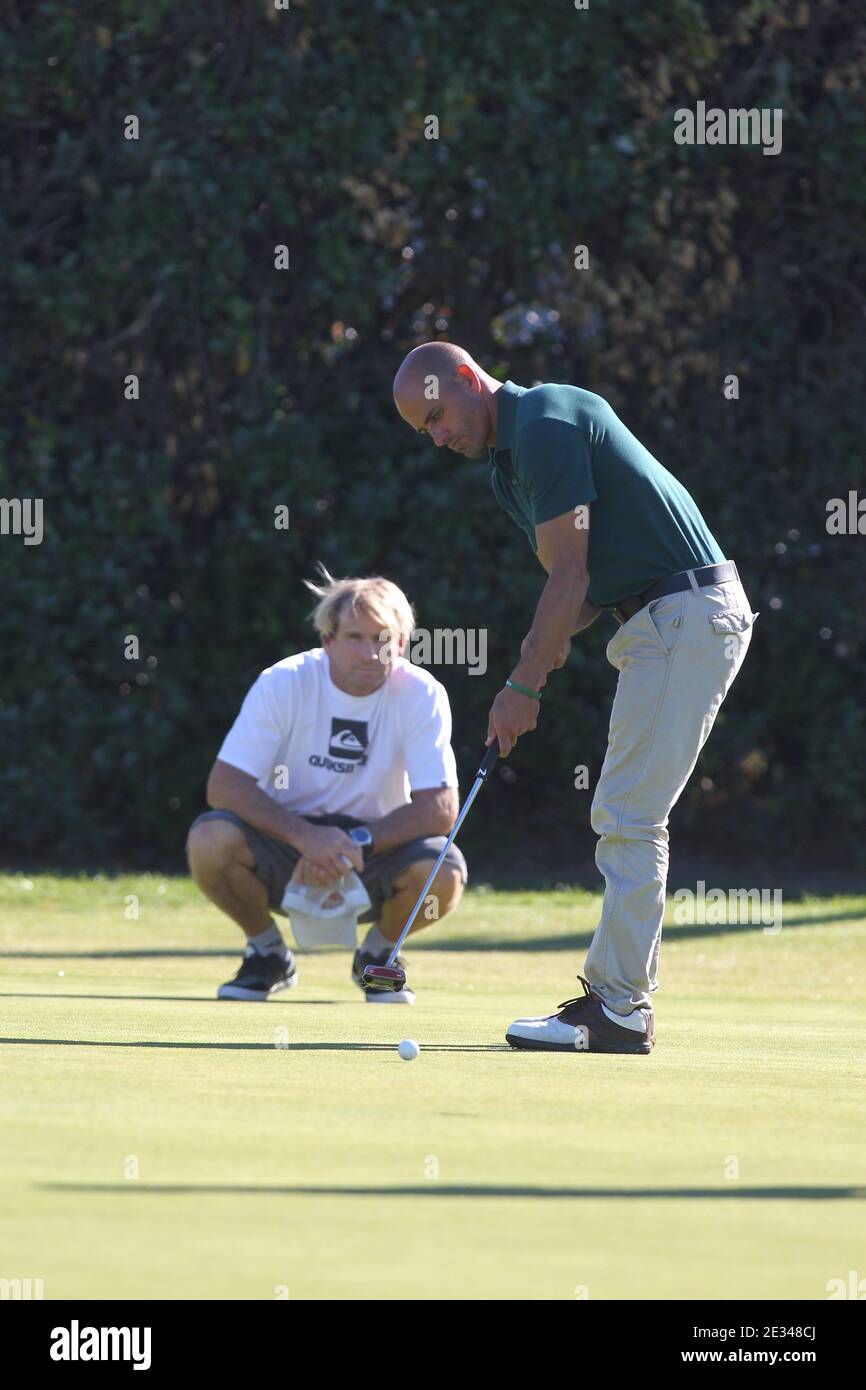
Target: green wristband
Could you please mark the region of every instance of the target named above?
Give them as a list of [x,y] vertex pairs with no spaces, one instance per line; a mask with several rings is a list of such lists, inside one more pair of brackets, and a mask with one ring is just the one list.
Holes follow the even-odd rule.
[[526,686],[517,683],[510,679],[506,679],[506,685],[522,694],[533,698],[540,701],[541,697],[540,693],[533,690]]

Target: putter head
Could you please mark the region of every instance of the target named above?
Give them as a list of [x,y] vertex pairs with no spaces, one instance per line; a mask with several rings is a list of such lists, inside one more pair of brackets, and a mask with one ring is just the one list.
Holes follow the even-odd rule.
[[395,992],[400,990],[406,985],[406,975],[404,970],[398,966],[376,965],[367,965],[363,972],[364,987],[382,992]]

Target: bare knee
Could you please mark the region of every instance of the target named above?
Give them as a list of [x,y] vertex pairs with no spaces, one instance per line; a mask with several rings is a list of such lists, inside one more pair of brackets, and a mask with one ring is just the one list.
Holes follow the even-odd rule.
[[461,871],[456,865],[443,864],[432,887],[436,888],[441,879],[441,893],[444,903],[443,914],[454,909],[462,896],[464,884]]
[[[460,869],[455,865],[443,863],[428,890],[422,912],[429,913],[430,920],[436,920],[445,916],[457,906],[463,891],[463,881]],[[424,862],[419,862],[410,866],[397,882],[395,886],[399,889],[411,889],[416,896],[421,892],[430,874],[431,864]]]
[[233,863],[242,863],[245,867],[254,868],[255,861],[243,831],[234,823],[224,819],[203,820],[191,828],[185,845],[191,872],[214,872],[227,867]]

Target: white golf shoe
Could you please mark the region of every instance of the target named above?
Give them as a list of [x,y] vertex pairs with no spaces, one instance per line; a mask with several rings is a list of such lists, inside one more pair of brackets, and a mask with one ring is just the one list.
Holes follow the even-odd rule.
[[506,1041],[516,1049],[579,1052],[630,1053],[648,1056],[654,1044],[654,1023],[652,1011],[636,1010],[628,1017],[643,1026],[639,1028],[616,1024],[604,1010],[601,1000],[582,976],[578,976],[584,988],[583,996],[568,1000],[559,1006],[559,1012],[548,1016],[517,1019],[506,1032]]

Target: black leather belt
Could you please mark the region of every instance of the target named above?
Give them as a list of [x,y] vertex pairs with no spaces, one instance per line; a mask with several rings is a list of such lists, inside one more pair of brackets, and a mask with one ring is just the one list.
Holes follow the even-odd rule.
[[[621,626],[632,617],[644,606],[656,598],[691,589],[688,571],[681,571],[659,581],[641,594],[625,598],[609,609]],[[734,562],[728,562],[696,568],[691,571],[699,588],[717,584],[739,580],[739,576]]]

